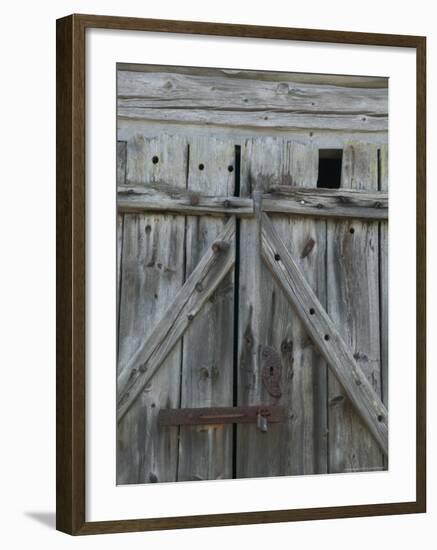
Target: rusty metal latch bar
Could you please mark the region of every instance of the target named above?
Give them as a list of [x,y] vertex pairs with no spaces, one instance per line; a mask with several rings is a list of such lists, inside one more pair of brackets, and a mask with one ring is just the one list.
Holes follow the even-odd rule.
[[261,431],[266,431],[268,423],[277,423],[286,421],[286,407],[282,406],[258,405],[260,406],[226,407],[190,408],[168,409],[160,409],[158,416],[158,422],[159,426],[198,425],[233,424],[247,424],[252,423],[257,425]]

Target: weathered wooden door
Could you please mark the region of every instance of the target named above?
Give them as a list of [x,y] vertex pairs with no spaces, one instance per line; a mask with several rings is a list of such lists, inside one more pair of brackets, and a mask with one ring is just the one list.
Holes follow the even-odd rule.
[[319,148],[280,137],[258,137],[239,141],[229,138],[192,138],[169,135],[151,138],[138,132],[118,146],[118,381],[117,480],[118,484],[305,474],[382,469],[386,467],[388,417],[386,407],[387,323],[386,296],[387,274],[387,239],[386,148],[363,142],[351,142],[343,148],[341,189],[319,188]]

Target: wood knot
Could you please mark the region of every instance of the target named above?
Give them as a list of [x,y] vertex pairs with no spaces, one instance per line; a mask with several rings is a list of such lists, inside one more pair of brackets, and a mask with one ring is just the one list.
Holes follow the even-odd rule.
[[334,397],[330,400],[330,404],[332,405],[335,405],[340,403],[344,400],[344,396],[342,395],[338,395]]
[[278,84],[277,89],[277,93],[280,94],[288,94],[289,92],[289,86],[287,83],[283,82],[282,82]]
[[212,244],[212,249],[214,253],[224,252],[228,250],[230,246],[230,243],[226,241],[217,241]]
[[190,205],[195,206],[199,205],[200,199],[198,195],[191,195],[189,201],[190,199]]
[[203,366],[200,370],[200,378],[203,380],[205,380],[209,378],[209,373],[208,368],[204,367]]
[[315,240],[312,238],[310,238],[304,247],[301,254],[301,259],[303,259],[309,255],[313,249],[315,244]]
[[285,354],[287,353],[291,353],[293,350],[293,341],[291,340],[283,340],[281,344],[281,352]]

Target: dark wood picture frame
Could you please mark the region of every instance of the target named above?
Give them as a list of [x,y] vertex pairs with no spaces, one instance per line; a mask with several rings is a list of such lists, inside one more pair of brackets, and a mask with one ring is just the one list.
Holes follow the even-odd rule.
[[[426,512],[426,228],[426,37],[365,33],[179,21],[74,14],[57,21],[57,246],[57,529],[71,535],[111,533],[197,527],[262,523],[415,513]],[[411,48],[416,50],[417,117],[416,138],[417,171],[416,180],[417,206],[417,281],[416,434],[416,499],[410,502],[251,512],[175,517],[87,522],[85,512],[85,439],[86,419],[85,396],[85,260],[86,253],[85,208],[85,33],[87,28],[96,28],[285,40]]]

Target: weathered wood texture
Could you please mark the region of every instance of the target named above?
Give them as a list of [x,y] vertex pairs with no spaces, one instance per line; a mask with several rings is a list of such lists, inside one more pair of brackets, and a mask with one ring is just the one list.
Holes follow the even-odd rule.
[[308,84],[328,86],[340,86],[350,88],[363,88],[367,89],[378,88],[388,89],[388,78],[367,76],[323,74],[273,71],[264,71],[224,68],[201,68],[181,66],[171,66],[151,64],[117,63],[117,71],[131,71],[145,73],[167,73],[173,75],[194,75],[215,77],[218,75],[226,76],[229,80],[233,78],[239,81],[250,80],[293,83]]
[[203,306],[212,295],[234,264],[235,258],[233,243],[235,228],[234,220],[230,219],[219,236],[219,240],[213,243],[195,267],[183,286],[165,310],[161,311],[159,320],[156,324],[148,337],[143,339],[139,345],[133,349],[130,356],[118,377],[118,391],[117,418],[120,422],[140,393],[145,388],[191,323],[201,311]]
[[[123,256],[120,287],[119,340],[118,372],[121,377],[132,354],[151,333],[163,312],[171,303],[183,283],[184,271],[184,216],[139,214],[124,214]],[[117,433],[117,483],[142,483],[150,481],[175,481],[177,466],[177,428],[172,428],[163,433],[157,431],[157,416],[159,408],[179,405],[181,348],[180,343],[175,346],[150,384],[143,389],[118,426]],[[174,186],[185,188],[186,183],[187,144],[185,139],[165,136],[154,139],[148,139],[139,134],[127,143],[126,162],[126,185],[137,181],[146,186],[164,178]],[[159,155],[160,162],[154,165],[152,158]]]
[[120,118],[145,120],[149,121],[162,120],[169,122],[245,127],[292,128],[371,131],[386,131],[388,110],[386,90],[377,88],[355,88],[287,81],[282,82],[256,79],[231,77],[224,71],[217,70],[215,75],[199,74],[198,69],[193,69],[192,74],[177,74],[158,70],[154,72],[119,71],[118,114]]
[[[233,402],[233,350],[234,272],[228,272],[187,330],[183,338],[183,352],[181,400],[181,407],[231,406]],[[180,428],[179,449],[178,480],[226,479],[232,477],[232,426],[184,426]],[[233,196],[234,190],[235,146],[233,142],[210,138],[190,141],[189,155],[188,192],[219,196]],[[224,218],[198,217],[188,216],[186,224],[186,277],[190,276],[196,269],[199,260],[214,240],[223,232],[226,222]],[[229,257],[235,259],[235,237],[233,233]],[[230,224],[235,228],[235,220],[230,220]]]
[[[368,379],[377,395],[381,395],[379,281],[379,247],[378,222],[354,220],[327,222],[327,311],[333,323],[337,326],[344,341],[352,350],[357,363]],[[383,456],[376,442],[356,413],[344,389],[334,376],[329,375],[329,472],[378,470],[383,468]],[[341,188],[378,190],[378,154],[376,146],[359,143],[351,143],[344,149]]]
[[[151,67],[143,71],[131,65],[118,72],[118,235],[117,256],[119,295],[117,483],[129,483],[306,474],[381,469],[386,465],[380,447],[387,451],[387,412],[380,398],[387,403],[387,214],[387,81],[333,76],[325,86],[318,75],[254,74],[231,70],[200,69]],[[333,339],[323,342],[288,300],[289,289],[278,274],[279,261],[270,259],[270,270],[261,260],[268,244],[261,220],[267,213],[285,256],[290,254],[314,303]],[[257,407],[263,405],[285,406],[285,419],[272,425],[248,424],[158,425],[159,410],[216,407]],[[344,148],[341,190],[317,189],[319,148]],[[334,364],[337,378],[327,371],[326,360]],[[364,406],[354,392],[357,378]],[[341,359],[335,352],[339,340],[343,343]],[[241,154],[241,170],[237,167],[236,146]]]
[[371,193],[349,190],[313,189],[301,189],[293,187],[286,187],[282,186],[263,196],[262,209],[267,212],[306,215],[311,215],[320,218],[328,217],[349,218],[384,219],[388,218],[388,194],[376,192]]
[[[206,194],[206,186],[201,188],[200,192],[186,191],[179,191],[169,187],[164,182],[155,188],[134,187],[130,188],[120,188],[118,192],[118,212],[157,211],[161,212],[165,211],[178,213],[193,216],[217,215],[222,216],[236,215],[241,216],[248,216],[253,215],[253,201],[248,198],[244,199],[231,196],[211,195]],[[211,182],[210,187],[217,186],[219,182]],[[211,169],[209,161],[207,171]],[[234,149],[233,143],[230,148]]]
[[[239,343],[238,386],[238,404],[253,405],[261,403],[282,404],[287,407],[287,422],[269,427],[265,434],[253,426],[237,426],[237,477],[249,477],[326,472],[326,421],[325,414],[324,367],[302,325],[283,294],[261,261],[259,215],[257,220],[241,219],[240,248]],[[241,189],[243,196],[253,196],[256,203],[261,201],[261,196],[268,186],[279,185],[293,173],[293,185],[316,186],[318,153],[314,147],[292,143],[279,138],[251,139],[242,146]],[[274,224],[286,243],[302,251],[312,238],[315,244],[312,251],[300,261],[311,284],[322,300],[324,296],[324,279],[323,275],[325,236],[324,222],[301,218],[292,219],[288,216],[276,216]],[[268,394],[262,380],[264,366],[263,355],[264,346],[269,346],[276,351],[280,359],[280,398]]]
[[[124,232],[124,214],[118,210],[117,213],[117,249],[116,253],[117,257],[117,299],[116,297],[117,304],[116,306],[117,332],[119,328],[119,314],[120,304],[119,304],[121,292],[121,271],[122,255]],[[118,189],[122,189],[125,184],[126,172],[126,142],[122,141],[117,141],[117,172],[116,176]],[[119,338],[117,338],[117,357],[118,353]]]
[[327,362],[336,379],[340,383],[365,425],[371,432],[385,454],[388,452],[388,431],[387,426],[388,416],[380,398],[358,365],[351,350],[345,343],[338,330],[315,295],[296,263],[296,258],[287,249],[275,231],[271,222],[267,216],[263,215],[261,234],[263,259],[283,290],[287,298],[293,305],[308,332]]
[[370,132],[357,130],[343,131],[332,131],[328,129],[284,128],[271,129],[267,127],[255,126],[250,127],[236,126],[211,126],[207,124],[202,125],[193,123],[176,123],[160,120],[146,122],[138,119],[120,119],[117,124],[118,139],[128,141],[140,131],[144,136],[155,137],[162,134],[169,134],[186,138],[211,137],[211,132],[216,138],[225,139],[232,139],[236,144],[240,144],[247,140],[256,137],[263,137],[274,136],[286,138],[292,141],[311,144],[321,149],[332,148],[342,148],[351,141],[361,141],[367,143],[373,143],[379,146],[386,144],[387,140],[387,130]]
[[[389,270],[389,244],[388,221],[380,223],[380,233],[379,237],[380,255],[380,328],[381,337],[381,371],[382,397],[385,404],[388,408],[388,361],[389,357],[388,336],[388,332],[389,288],[388,284]],[[386,145],[381,147],[380,151],[379,174],[379,185],[381,191],[388,193],[388,146]]]
[[[364,191],[350,190],[313,189],[279,186],[262,195],[262,210],[271,213],[296,214],[320,218],[331,217],[347,218],[388,219],[388,194],[379,192],[368,193]],[[120,186],[118,193],[118,212],[135,212],[148,211],[171,212],[198,216],[211,215],[224,216],[233,215],[249,217],[255,215],[253,200],[249,198],[245,198],[229,196],[216,196],[177,190],[162,182],[154,188]]]

